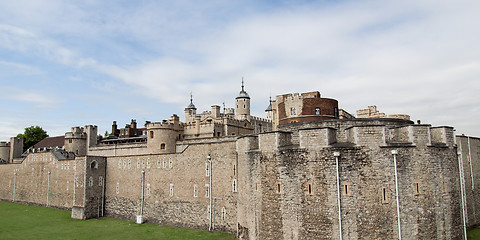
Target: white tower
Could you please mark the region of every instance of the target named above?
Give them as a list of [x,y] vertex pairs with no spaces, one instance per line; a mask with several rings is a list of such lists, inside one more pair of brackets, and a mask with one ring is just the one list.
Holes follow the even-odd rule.
[[250,119],[250,98],[248,94],[244,89],[244,85],[243,76],[242,78],[242,89],[239,94],[236,98],[235,109],[235,115],[236,119],[243,120],[245,119],[248,120]]

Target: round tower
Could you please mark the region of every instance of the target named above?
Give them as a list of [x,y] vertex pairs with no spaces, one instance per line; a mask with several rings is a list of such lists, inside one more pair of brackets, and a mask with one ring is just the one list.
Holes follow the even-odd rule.
[[65,150],[71,152],[75,153],[75,155],[79,156],[83,156],[86,155],[87,141],[87,137],[85,133],[83,128],[77,127],[72,127],[71,132],[69,132],[65,133],[65,140],[64,144]]
[[185,123],[193,122],[195,119],[196,112],[196,108],[194,104],[193,103],[193,97],[191,92],[190,94],[190,103],[185,109]]
[[10,148],[10,144],[7,142],[0,142],[0,159],[6,161],[7,163],[9,162]]
[[175,130],[175,125],[167,122],[161,123],[157,122],[155,123],[148,123],[146,126],[148,134],[147,143],[147,147],[151,153],[175,153],[176,149],[176,142],[178,135],[179,137],[179,132]]
[[250,98],[248,94],[244,89],[244,82],[242,77],[242,86],[241,84],[242,89],[239,94],[236,98],[235,109],[235,117],[240,120],[242,120],[246,119],[246,120],[250,119]]

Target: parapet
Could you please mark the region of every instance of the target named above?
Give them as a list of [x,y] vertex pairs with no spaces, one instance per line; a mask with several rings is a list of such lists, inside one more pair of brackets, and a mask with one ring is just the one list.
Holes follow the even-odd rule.
[[300,129],[299,132],[299,137],[300,147],[302,148],[315,149],[319,149],[330,145],[337,142],[336,135],[336,129],[329,127],[324,127],[320,128]]
[[292,133],[290,132],[276,131],[277,132],[261,133],[258,136],[258,149],[261,151],[273,151],[283,147],[291,146],[292,144]]
[[1,142],[0,143],[0,147],[10,147],[10,143],[8,142],[3,141]]

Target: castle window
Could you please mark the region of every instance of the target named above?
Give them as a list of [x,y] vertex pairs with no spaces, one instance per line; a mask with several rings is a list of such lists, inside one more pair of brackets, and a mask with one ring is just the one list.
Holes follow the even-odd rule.
[[334,109],[334,115],[337,119],[339,115],[338,111],[338,109],[336,106]]
[[313,187],[312,183],[308,183],[307,187],[307,191],[309,195],[312,195],[313,193]]
[[137,159],[137,169],[140,168],[140,159]]
[[159,157],[157,160],[157,168],[161,168],[161,160]]
[[198,188],[196,184],[194,184],[193,192],[193,196],[194,198],[198,197]]
[[209,196],[209,184],[205,184],[205,197],[208,198]]
[[116,189],[116,194],[119,194],[119,182],[117,182]]
[[233,179],[232,186],[232,192],[237,192],[238,188],[237,190],[237,179]]
[[118,161],[118,168],[121,169],[122,167],[122,161],[120,158]]
[[172,198],[173,194],[173,184],[170,184],[170,187],[169,196],[171,196]]
[[318,106],[316,109],[315,107],[315,115],[320,115],[321,114],[320,109]]
[[128,159],[128,169],[131,169],[131,159]]
[[258,191],[258,182],[255,182],[255,191]]
[[146,195],[149,196],[150,194],[150,184],[147,184]]
[[151,159],[147,158],[147,163],[146,161],[147,167],[148,168],[150,168],[150,160]]
[[226,216],[226,211],[225,207],[222,207],[221,213],[222,219],[223,220],[225,220]]
[[279,182],[277,182],[276,187],[276,193],[281,193],[281,183]]
[[72,139],[69,139],[69,143],[72,143]]
[[414,184],[414,195],[419,195],[421,193],[420,188],[420,183],[419,181],[415,181]]
[[244,108],[246,108],[246,105],[244,103]]
[[343,182],[345,183],[342,183],[343,195],[349,196],[353,195],[351,193],[351,187],[350,189],[351,183],[347,182]]
[[166,160],[164,158],[163,163],[163,168],[166,168]]
[[210,176],[210,174],[209,163],[207,162],[205,162],[205,169],[206,173],[205,171],[205,176],[208,176],[206,177]]
[[154,138],[154,132],[152,131],[150,131],[150,138]]
[[103,176],[99,176],[99,182],[98,186],[103,186],[103,180],[104,182]]
[[172,168],[173,166],[173,161],[171,158],[169,161],[169,168]]
[[165,150],[166,146],[165,142],[164,144],[163,142],[160,146],[161,151],[162,150]]
[[233,176],[236,176],[236,164],[233,164]]
[[447,188],[446,185],[447,185],[445,180],[443,180],[442,183],[442,192],[445,193],[447,192]]
[[381,202],[384,203],[389,203],[388,195],[388,191],[387,187],[382,187],[381,192]]
[[97,161],[92,161],[90,167],[92,168],[90,169],[94,169],[98,168],[98,166]]
[[93,178],[94,177],[90,176],[89,181],[89,186],[92,187],[93,185]]

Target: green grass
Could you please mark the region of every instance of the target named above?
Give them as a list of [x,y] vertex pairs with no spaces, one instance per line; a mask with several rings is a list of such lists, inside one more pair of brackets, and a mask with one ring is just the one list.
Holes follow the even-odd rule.
[[177,228],[146,223],[142,224],[137,224],[134,222],[105,217],[96,219],[82,220],[71,219],[71,212],[63,210],[33,206],[29,206],[13,203],[0,201],[0,239],[63,239],[61,240],[70,239],[116,239],[166,239],[170,240],[191,239],[211,239],[215,240],[220,239],[235,239],[235,235],[231,234],[216,232],[211,233],[207,231]]
[[469,240],[480,240],[480,229],[478,228],[474,228],[467,231],[467,236]]

